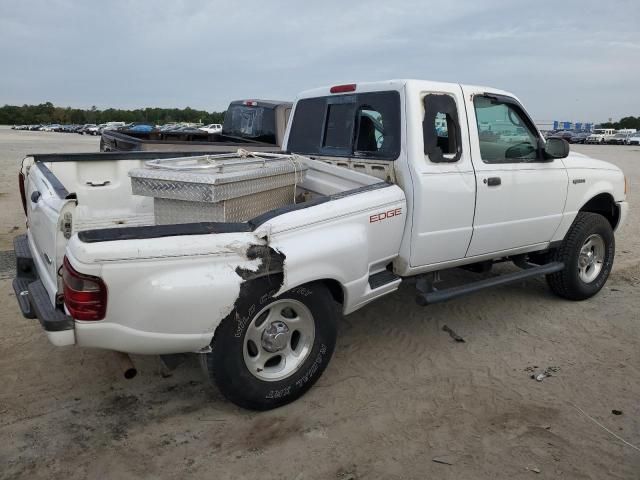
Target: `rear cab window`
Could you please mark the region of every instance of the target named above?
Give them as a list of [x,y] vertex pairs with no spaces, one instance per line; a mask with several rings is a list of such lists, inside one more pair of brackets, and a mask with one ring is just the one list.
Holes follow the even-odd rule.
[[250,139],[251,140],[276,144],[276,133],[275,108],[257,104],[253,102],[247,105],[242,103],[232,102],[225,115],[224,123],[222,126],[223,133],[226,135]]
[[400,94],[395,91],[377,92],[327,96],[299,100],[296,106],[287,147],[289,151],[308,155],[353,156],[386,160],[395,160],[400,152]]

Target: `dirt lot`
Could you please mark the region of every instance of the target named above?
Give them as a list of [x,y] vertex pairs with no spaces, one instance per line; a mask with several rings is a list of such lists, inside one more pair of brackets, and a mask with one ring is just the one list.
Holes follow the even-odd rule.
[[[595,298],[578,304],[554,298],[542,279],[505,287],[425,309],[416,306],[411,285],[343,320],[335,356],[321,380],[306,396],[289,406],[266,413],[246,412],[225,401],[214,388],[204,384],[195,356],[168,378],[161,377],[155,358],[135,357],[140,373],[134,380],[123,380],[110,352],[54,347],[48,343],[37,321],[22,319],[8,279],[0,281],[0,478],[177,478],[192,477],[224,479],[280,478],[284,479],[517,478],[640,478],[640,452],[612,435],[617,435],[638,447],[640,439],[640,148],[608,146],[579,146],[575,149],[622,166],[631,181],[631,215],[618,238],[616,267],[605,289]],[[72,134],[0,131],[0,250],[10,250],[12,236],[24,230],[16,180],[17,167],[26,152],[97,151],[99,140]],[[530,378],[531,370],[553,369],[553,376],[538,382]],[[441,328],[446,324],[467,340],[458,344]]]

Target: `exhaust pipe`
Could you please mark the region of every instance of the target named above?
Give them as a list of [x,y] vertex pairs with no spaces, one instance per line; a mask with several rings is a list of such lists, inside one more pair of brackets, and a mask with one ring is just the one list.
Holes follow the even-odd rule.
[[137,374],[137,370],[128,354],[121,352],[115,352],[116,359],[118,363],[119,367],[123,373],[125,379],[133,379]]

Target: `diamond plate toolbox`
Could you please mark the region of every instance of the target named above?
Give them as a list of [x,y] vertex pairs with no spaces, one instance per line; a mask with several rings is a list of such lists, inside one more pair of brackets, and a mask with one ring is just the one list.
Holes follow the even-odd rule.
[[241,153],[156,160],[145,162],[145,168],[132,169],[130,173],[133,194],[153,197],[156,224],[169,224],[213,221],[226,222],[242,222],[271,210],[294,202],[296,185],[304,180],[307,168],[306,164],[296,155],[245,152]]

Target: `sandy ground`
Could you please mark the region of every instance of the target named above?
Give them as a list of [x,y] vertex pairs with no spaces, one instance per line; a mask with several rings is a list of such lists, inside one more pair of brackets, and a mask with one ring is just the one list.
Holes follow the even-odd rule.
[[[204,478],[227,479],[279,478],[286,479],[566,478],[571,479],[640,478],[640,453],[611,434],[640,446],[640,148],[579,146],[575,149],[622,166],[631,181],[631,216],[618,238],[616,268],[602,293],[587,302],[573,303],[553,297],[542,279],[496,289],[425,309],[416,306],[411,285],[346,318],[341,324],[336,353],[324,376],[306,396],[289,406],[267,413],[246,412],[225,401],[216,390],[203,382],[195,357],[164,379],[154,358],[135,357],[141,374],[132,381],[122,379],[110,352],[52,347],[37,322],[21,318],[8,279],[0,281],[0,478]],[[25,152],[98,150],[98,139],[69,134],[0,131],[0,251],[10,248],[12,237],[24,227],[16,186],[16,168]],[[553,376],[538,382],[530,378],[531,370],[554,369]],[[446,324],[467,340],[457,344],[441,327]]]

